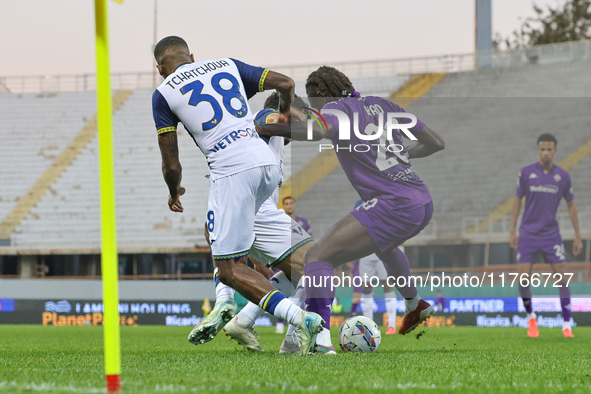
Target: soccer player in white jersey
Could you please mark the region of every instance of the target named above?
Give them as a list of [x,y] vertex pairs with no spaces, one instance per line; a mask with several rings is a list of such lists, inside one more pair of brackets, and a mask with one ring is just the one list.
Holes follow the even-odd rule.
[[[299,281],[303,272],[303,260],[305,252],[314,245],[314,241],[306,231],[293,219],[282,210],[277,208],[279,195],[280,184],[273,194],[263,205],[255,217],[255,224],[254,229],[256,237],[249,257],[264,264],[281,270],[270,278],[275,287],[285,293],[291,289],[290,278],[293,283],[299,282],[292,298],[295,304],[304,308],[305,290]],[[231,321],[225,326],[224,331],[232,338],[249,350],[258,351],[263,351],[256,337],[256,333],[253,328],[257,318],[264,313],[258,305],[249,302],[247,306]],[[255,121],[261,124],[276,123],[279,117],[279,96],[275,93],[265,101],[265,108],[255,115]],[[285,354],[295,353],[301,350],[300,344],[295,333],[295,327],[290,324],[285,338],[281,346],[280,353]],[[260,137],[268,143],[275,155],[282,174],[284,146],[287,140],[282,137]],[[330,340],[330,334],[329,330],[323,330],[317,337],[314,353],[337,354]],[[306,103],[296,96],[293,105],[297,108],[307,107]]]
[[[321,328],[322,320],[319,315],[304,311],[288,299],[263,276],[246,265],[247,257],[255,239],[253,227],[256,213],[277,187],[279,180],[279,171],[275,157],[267,145],[257,135],[251,111],[247,100],[259,91],[276,88],[281,98],[280,112],[288,115],[295,85],[290,78],[259,67],[254,67],[229,58],[196,62],[185,41],[181,37],[171,36],[163,39],[156,45],[154,52],[158,70],[164,81],[155,91],[152,98],[153,110],[163,162],[163,175],[170,192],[168,204],[172,211],[182,213],[183,208],[179,198],[185,192],[181,185],[181,167],[178,157],[176,127],[180,121],[205,155],[210,169],[210,191],[206,218],[212,252],[218,268],[218,279],[266,311],[295,325],[302,348],[302,354],[307,354]],[[216,305],[210,313],[189,335],[189,341],[195,344],[202,344],[212,339],[236,313],[236,305],[228,288],[221,292],[216,289]]]

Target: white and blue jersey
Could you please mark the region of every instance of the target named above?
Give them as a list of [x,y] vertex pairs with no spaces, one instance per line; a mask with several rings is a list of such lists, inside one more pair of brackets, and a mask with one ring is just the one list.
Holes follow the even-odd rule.
[[178,123],[182,123],[206,157],[210,168],[210,175],[213,180],[257,167],[277,164],[274,156],[256,132],[253,115],[247,100],[262,89],[268,70],[260,67],[254,67],[233,59],[227,58],[214,61],[208,60],[181,65],[170,75],[161,84],[154,92],[152,100],[153,114],[158,134],[176,131]]
[[[276,208],[278,206],[279,194],[279,190],[281,187],[283,182],[284,172],[283,158],[284,152],[285,141],[284,137],[274,136],[266,137],[268,136],[261,136],[260,138],[267,143],[274,155],[275,155],[276,161],[279,167],[280,180],[278,186],[269,199]],[[279,114],[279,112],[269,108],[265,108],[255,114],[255,122],[261,124],[267,124],[269,116],[275,114]]]
[[[256,237],[249,255],[267,266],[275,266],[281,262],[299,248],[313,240],[309,234],[295,221],[281,209],[278,208],[279,189],[283,180],[283,158],[285,141],[284,137],[273,136],[269,137],[261,136],[261,139],[267,142],[273,153],[279,166],[280,180],[279,184],[270,197],[262,204],[255,217],[254,230]],[[255,116],[256,123],[267,125],[270,115],[279,113],[274,110],[266,108],[258,112]]]

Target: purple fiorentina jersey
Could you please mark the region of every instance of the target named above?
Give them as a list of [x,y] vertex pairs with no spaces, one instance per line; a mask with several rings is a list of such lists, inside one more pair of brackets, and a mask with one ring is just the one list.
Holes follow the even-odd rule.
[[[423,206],[433,200],[427,187],[415,172],[408,159],[408,152],[403,148],[401,130],[395,129],[392,133],[392,140],[387,140],[386,127],[386,113],[399,112],[405,112],[402,108],[388,100],[378,97],[369,96],[359,98],[349,97],[326,104],[322,109],[322,114],[325,120],[333,125],[333,131],[329,137],[332,141],[339,161],[350,182],[364,201],[368,201],[377,196],[389,195],[394,198],[398,207],[403,208],[415,208]],[[344,112],[350,120],[349,139],[340,139],[338,116],[327,114],[325,110],[338,110]],[[363,140],[354,133],[354,113],[358,113],[358,129],[361,134],[370,135],[376,134],[381,116],[384,128],[380,137],[370,140]],[[425,127],[424,123],[417,119],[417,124],[408,130],[413,133],[418,133]],[[409,118],[399,118],[399,123],[411,123]]]
[[309,223],[307,219],[296,215],[295,221],[311,236],[312,236],[312,231]]
[[520,228],[520,235],[532,235],[546,237],[559,235],[559,230],[556,218],[557,209],[562,197],[567,201],[572,201],[574,197],[569,173],[555,164],[547,174],[544,173],[544,166],[538,162],[537,163],[523,167],[518,177],[516,197],[526,197],[525,208]]

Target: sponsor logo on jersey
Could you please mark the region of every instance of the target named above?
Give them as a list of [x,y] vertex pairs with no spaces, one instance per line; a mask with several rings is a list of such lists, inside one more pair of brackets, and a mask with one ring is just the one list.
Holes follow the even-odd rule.
[[227,134],[222,138],[211,148],[210,153],[217,152],[224,149],[230,145],[235,141],[247,137],[256,138],[260,138],[254,129],[249,128],[245,128],[247,129],[233,131]]
[[537,178],[537,175],[535,173],[531,173],[533,174],[530,174],[529,179],[533,179]]
[[557,186],[553,185],[541,185],[537,186],[531,185],[529,188],[531,193],[532,192],[540,192],[547,193],[556,194],[559,192],[559,188]]

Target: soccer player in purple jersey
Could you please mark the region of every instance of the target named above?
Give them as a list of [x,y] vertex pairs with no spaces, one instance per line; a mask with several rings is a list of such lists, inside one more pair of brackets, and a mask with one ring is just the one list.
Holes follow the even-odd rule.
[[[575,239],[573,243],[573,253],[576,257],[582,251],[582,244],[576,207],[569,173],[553,163],[553,157],[557,150],[557,140],[552,134],[546,133],[538,138],[538,150],[540,161],[522,168],[518,176],[516,195],[513,205],[510,238],[510,246],[517,250],[517,262],[519,266],[519,278],[525,277],[529,278],[536,254],[541,253],[545,262],[550,263],[554,274],[560,276],[560,284],[559,293],[561,300],[562,313],[564,321],[563,326],[563,336],[568,337],[573,337],[570,321],[571,315],[570,305],[571,301],[571,294],[563,264],[566,260],[565,251],[556,216],[557,210],[562,197],[566,200],[569,215],[575,231]],[[525,306],[529,320],[529,328],[527,333],[528,337],[539,337],[536,316],[532,307],[530,285],[523,287],[519,280],[519,292]],[[521,199],[525,197],[525,208],[518,237],[515,230],[517,221],[521,208]]]
[[295,215],[296,201],[292,196],[286,196],[282,202],[284,211],[296,221],[309,235],[313,235],[309,222],[306,218],[299,216]]
[[[410,279],[410,269],[407,257],[397,247],[420,232],[430,221],[433,211],[431,195],[410,164],[409,159],[428,156],[444,148],[445,144],[441,137],[418,120],[414,126],[407,126],[418,142],[407,150],[402,144],[401,130],[394,130],[390,136],[380,128],[386,124],[385,113],[404,113],[403,109],[388,100],[377,97],[360,97],[347,77],[335,68],[324,66],[310,74],[306,83],[306,90],[312,106],[321,110],[327,125],[313,124],[313,140],[330,139],[342,167],[351,183],[365,203],[346,216],[333,226],[317,244],[305,253],[305,274],[313,285],[307,288],[307,303],[323,317],[330,313],[329,305],[334,296],[334,289],[315,285],[330,280],[334,273],[334,268],[344,263],[376,253],[385,264],[390,276],[406,278],[406,285],[397,287],[404,298],[407,312],[404,317],[399,332],[405,335],[433,314],[433,307],[418,296],[416,288]],[[296,140],[307,140],[308,128],[306,120],[284,124],[256,126],[260,135],[284,135]],[[401,119],[399,123],[409,123],[409,119]],[[349,127],[340,128],[349,119]],[[370,138],[380,131],[381,137]],[[281,121],[290,121],[286,115]]]

